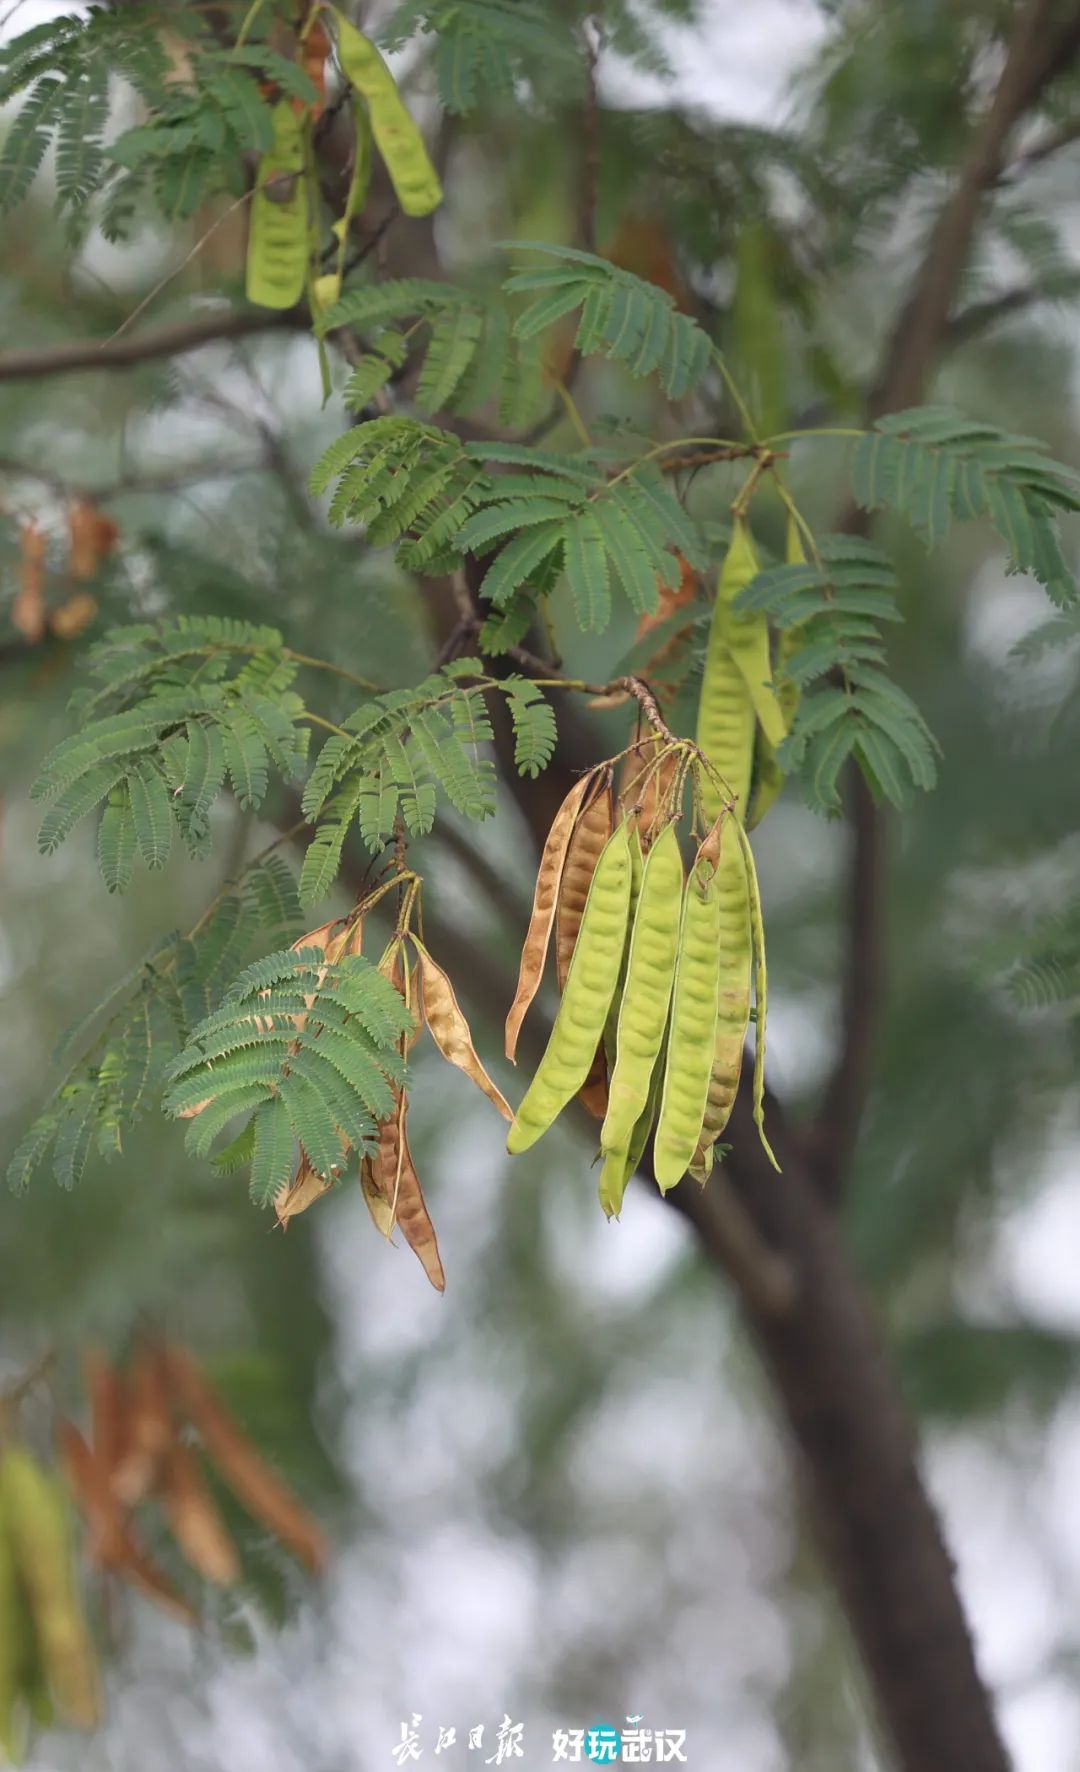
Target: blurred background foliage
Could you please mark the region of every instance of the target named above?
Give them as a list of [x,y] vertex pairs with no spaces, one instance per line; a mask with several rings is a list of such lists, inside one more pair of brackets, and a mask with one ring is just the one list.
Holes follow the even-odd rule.
[[[0,1377],[13,1377],[54,1344],[59,1405],[79,1411],[81,1347],[121,1348],[141,1321],[165,1326],[202,1356],[239,1419],[333,1533],[335,1566],[318,1592],[241,1521],[251,1583],[193,1638],[134,1603],[108,1611],[110,1721],[97,1741],[44,1740],[34,1764],[326,1769],[382,1766],[412,1711],[434,1729],[523,1717],[535,1764],[547,1763],[551,1729],[634,1713],[689,1732],[692,1765],[830,1772],[884,1765],[838,1612],[812,1552],[770,1408],[717,1275],[642,1189],[614,1228],[596,1213],[585,1142],[560,1128],[509,1174],[498,1123],[421,1050],[411,1136],[451,1277],[445,1300],[431,1296],[418,1266],[371,1235],[358,1191],[336,1194],[281,1235],[232,1182],[185,1161],[180,1129],[151,1118],[69,1198],[44,1179],[0,1208]],[[943,742],[941,785],[890,826],[887,994],[879,1063],[846,1211],[847,1231],[927,1436],[929,1467],[1008,1736],[1024,1772],[1080,1767],[1080,1541],[1070,1500],[1080,1468],[1076,1029],[1070,986],[1023,992],[1016,977],[1051,912],[1075,945],[1080,718],[1074,649],[1026,660],[1011,650],[1048,613],[1039,587],[1005,575],[991,536],[966,526],[933,559],[897,524],[905,626],[891,638],[890,663]],[[167,930],[184,926],[273,827],[224,810],[212,862],[175,861],[118,902],[101,891],[86,830],[45,861],[26,791],[42,755],[61,735],[83,645],[110,622],[199,609],[279,624],[287,638],[389,685],[422,675],[434,650],[422,590],[349,533],[333,533],[303,488],[312,461],[344,423],[337,399],[322,409],[314,348],[298,328],[122,368],[7,381],[0,361],[0,622],[16,598],[20,526],[32,519],[49,535],[49,606],[88,588],[98,608],[85,633],[29,645],[12,624],[0,639],[0,1113],[9,1150],[44,1097],[56,1038]],[[598,70],[597,248],[672,290],[733,353],[767,426],[853,422],[923,240],[998,64],[1002,0],[714,4],[615,9]],[[934,395],[1044,443],[1076,467],[1077,79],[1064,78],[992,194]],[[436,112],[428,36],[397,58],[444,168],[449,200],[433,224],[398,221],[378,249],[381,272],[489,278],[501,237],[574,238],[583,184],[583,86],[537,58],[525,83],[458,118]],[[50,208],[48,169],[6,227],[0,297],[5,352],[110,335],[146,296],[145,328],[241,299],[244,217],[232,214],[187,258],[220,208],[120,249],[93,232],[72,252]],[[774,996],[773,1082],[797,1119],[808,1114],[831,1060],[845,929],[844,835],[786,796],[759,837]],[[494,825],[467,834],[495,885],[438,832],[418,850],[449,966],[461,931],[512,973],[534,858],[509,800]],[[119,527],[117,544],[89,586],[69,582],[65,523],[71,495],[83,492]],[[827,444],[797,449],[790,466],[798,502],[829,527],[842,500],[840,458]],[[581,410],[662,427],[645,391],[602,363],[577,378]],[[581,640],[555,615],[575,671],[613,675],[632,627]],[[477,997],[466,974],[457,982],[501,1085],[497,1005]],[[722,522],[735,481],[715,467],[694,477],[692,508]],[[33,1433],[48,1433],[45,1399],[29,1412]],[[26,4],[8,32],[50,10]],[[581,9],[551,2],[561,30]],[[621,715],[596,720],[621,743]]]

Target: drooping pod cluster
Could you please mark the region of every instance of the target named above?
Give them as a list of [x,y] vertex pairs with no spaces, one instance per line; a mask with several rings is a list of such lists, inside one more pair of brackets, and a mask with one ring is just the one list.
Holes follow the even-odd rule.
[[[728,1117],[718,1113],[718,1053],[730,1053],[724,1014],[732,983],[738,995],[744,968],[758,952],[759,1018],[763,1027],[765,975],[760,917],[746,919],[746,952],[725,945],[721,857],[730,845],[737,851],[741,880],[753,875],[753,856],[725,802],[719,807],[685,871],[679,828],[687,787],[692,788],[692,827],[700,828],[708,768],[694,744],[651,736],[626,752],[620,793],[612,798],[613,764],[602,765],[577,782],[556,817],[543,852],[515,998],[507,1022],[507,1055],[514,1058],[521,1025],[541,979],[553,927],[556,932],[556,966],[562,997],[551,1037],[511,1126],[507,1150],[516,1155],[535,1143],[576,1095],[600,1120],[600,1201],[609,1216],[619,1212],[627,1183],[653,1135],[655,1179],[665,1191],[689,1171],[705,1178],[704,1151],[710,1152]],[[742,1060],[741,1046],[723,1081],[729,1113]]]
[[336,269],[317,276],[323,222],[311,131],[321,110],[321,98],[313,105],[294,97],[280,96],[272,111],[273,142],[259,160],[253,193],[246,270],[246,291],[249,301],[275,310],[294,307],[308,290],[315,308],[327,307],[340,296],[348,230],[367,197],[374,143],[383,159],[400,208],[408,216],[426,216],[442,203],[442,187],[421,135],[378,48],[338,8],[312,6],[300,37],[301,65],[319,92],[330,43],[319,13],[331,21],[338,64],[354,96],[355,141],[354,168],[343,216],[332,225],[339,246]]

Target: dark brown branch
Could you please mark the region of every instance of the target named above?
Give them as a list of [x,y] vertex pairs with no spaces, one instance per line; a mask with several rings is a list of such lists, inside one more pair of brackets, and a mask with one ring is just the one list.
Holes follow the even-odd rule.
[[103,340],[72,340],[58,345],[0,353],[0,381],[36,379],[80,371],[123,368],[156,359],[181,355],[215,342],[234,341],[264,332],[305,329],[307,317],[300,309],[281,312],[258,310],[212,314],[145,332]]
[[1017,21],[1000,79],[986,114],[977,128],[951,198],[945,204],[934,227],[921,266],[894,329],[878,380],[867,399],[869,420],[918,402],[926,387],[945,332],[958,285],[968,260],[974,232],[985,197],[1001,173],[1006,145],[1018,122],[1039,100],[1048,85],[1071,65],[1080,49],[1080,15],[1071,0],[1025,0],[1018,10]]
[[980,337],[998,323],[1043,303],[1072,300],[1080,296],[1080,269],[1053,286],[1020,285],[979,301],[974,301],[951,316],[943,340],[943,346],[954,347]]
[[1080,116],[1068,120],[1023,151],[1016,159],[1003,169],[998,183],[1015,183],[1059,152],[1080,140]]

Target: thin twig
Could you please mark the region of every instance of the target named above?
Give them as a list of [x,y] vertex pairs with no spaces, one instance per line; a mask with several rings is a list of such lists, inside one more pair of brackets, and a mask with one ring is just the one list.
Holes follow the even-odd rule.
[[281,312],[270,310],[231,311],[203,316],[130,337],[109,340],[73,340],[54,346],[0,353],[0,381],[39,379],[78,371],[123,368],[164,357],[177,356],[217,342],[233,341],[262,332],[305,329],[307,321],[302,309]]

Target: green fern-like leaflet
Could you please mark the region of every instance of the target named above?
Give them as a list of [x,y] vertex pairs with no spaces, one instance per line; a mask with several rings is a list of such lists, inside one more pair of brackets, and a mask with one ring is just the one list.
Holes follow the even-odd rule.
[[250,1157],[252,1194],[261,1202],[269,1201],[295,1172],[298,1146],[316,1173],[330,1180],[344,1171],[350,1150],[363,1156],[374,1152],[378,1124],[389,1117],[394,1107],[393,1085],[404,1083],[404,1067],[395,1047],[410,1024],[409,1012],[391,982],[359,954],[329,962],[321,949],[306,948],[275,953],[249,966],[232,985],[222,1006],[204,1018],[166,1071],[165,1111],[190,1121],[186,1142],[193,1155],[204,1159],[223,1130],[242,1114],[249,1117],[233,1148]]
[[765,613],[773,625],[792,640],[777,674],[779,683],[792,682],[802,690],[791,732],[776,754],[782,771],[797,773],[810,805],[833,814],[840,810],[839,773],[847,757],[854,757],[877,792],[898,806],[906,803],[913,788],[930,789],[936,780],[937,744],[913,701],[886,675],[879,623],[899,621],[894,569],[887,556],[871,544],[844,535],[821,537],[817,545],[819,562],[774,566],[759,574],[735,602],[739,610]]
[[467,819],[484,819],[495,811],[495,774],[492,759],[484,751],[494,738],[486,702],[493,693],[503,697],[514,727],[516,764],[521,772],[536,775],[548,762],[556,741],[554,715],[542,691],[526,679],[514,676],[497,680],[485,675],[477,659],[457,659],[413,688],[383,693],[348,718],[342,733],[328,737],[315,762],[303,796],[303,813],[319,827],[305,858],[300,885],[301,903],[314,904],[326,895],[338,874],[344,842],[354,826],[372,851],[380,849],[394,831],[399,816],[410,835],[422,835],[432,828],[439,791]]
[[66,1076],[20,1142],[8,1165],[8,1181],[20,1192],[49,1157],[55,1181],[67,1189],[79,1182],[92,1155],[111,1158],[121,1152],[127,1132],[159,1101],[164,1070],[219,1000],[221,984],[268,944],[292,939],[301,925],[294,878],[281,858],[271,855],[250,867],[239,882],[224,894],[193,936],[170,935],[101,1003],[69,1029],[56,1049],[55,1062],[69,1066]]
[[281,637],[275,630],[216,618],[181,618],[161,628],[144,625],[115,630],[91,651],[89,665],[99,687],[79,689],[70,704],[81,729],[47,755],[32,794],[49,802],[39,833],[39,845],[46,854],[56,849],[79,821],[103,806],[98,845],[103,876],[110,891],[121,891],[130,883],[136,852],[151,869],[165,865],[176,828],[190,854],[203,857],[210,849],[210,810],[228,781],[243,808],[258,808],[266,794],[271,767],[290,780],[303,767],[309,733],[300,722],[304,703],[290,688],[298,667],[283,654]]
[[852,484],[857,501],[870,511],[890,507],[906,517],[933,548],[946,539],[953,519],[987,518],[1006,544],[1013,569],[1031,573],[1059,606],[1076,600],[1075,578],[1063,555],[1057,530],[1060,514],[1080,511],[1080,488],[1073,477],[1047,456],[1037,441],[968,419],[948,409],[926,407],[891,415],[858,441],[852,455]]

